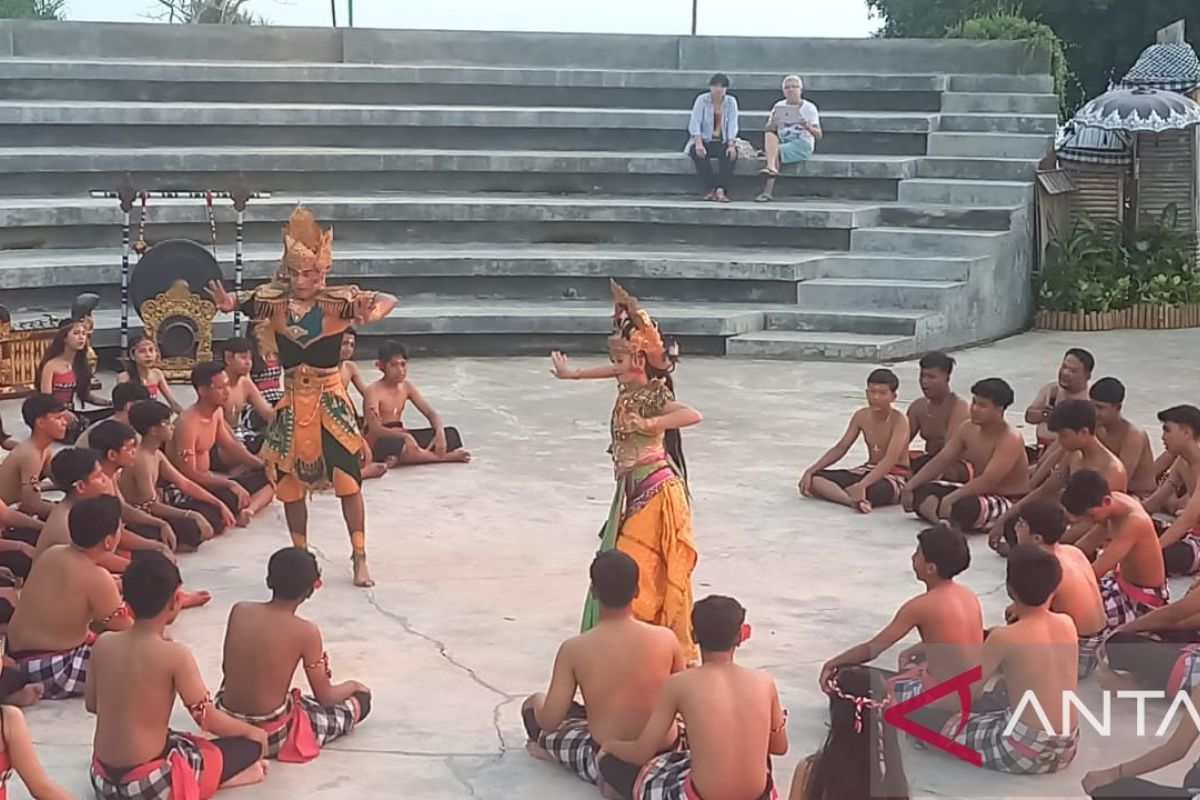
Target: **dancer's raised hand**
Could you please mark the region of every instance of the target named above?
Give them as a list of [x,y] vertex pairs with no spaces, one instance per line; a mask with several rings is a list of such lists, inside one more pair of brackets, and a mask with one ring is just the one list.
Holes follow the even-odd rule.
[[219,311],[226,312],[232,312],[236,306],[236,297],[225,290],[223,284],[219,281],[214,280],[209,282],[207,291]]

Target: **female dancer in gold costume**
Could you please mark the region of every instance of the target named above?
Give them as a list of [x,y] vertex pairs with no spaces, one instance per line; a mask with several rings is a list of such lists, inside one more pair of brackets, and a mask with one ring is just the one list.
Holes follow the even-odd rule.
[[[639,592],[632,609],[638,619],[672,629],[690,661],[697,655],[690,624],[692,601],[691,575],[697,560],[679,429],[700,423],[701,413],[675,399],[670,375],[676,356],[665,347],[656,323],[616,281],[611,284],[615,303],[613,334],[609,337],[610,365],[582,370],[569,369],[565,355],[557,351],[551,353],[555,375],[561,379],[616,378],[619,390],[611,419],[611,452],[617,489],[602,535],[601,550],[616,548],[633,557],[640,567]],[[584,611],[583,630],[589,630],[598,620],[598,604],[590,593]]]
[[261,455],[276,486],[276,494],[283,502],[293,544],[307,548],[307,495],[310,490],[332,487],[341,501],[343,513],[350,535],[355,586],[373,586],[366,562],[365,541],[365,510],[361,492],[360,452],[364,442],[339,370],[342,335],[353,324],[375,322],[388,314],[398,301],[394,296],[348,286],[326,287],[325,282],[332,265],[333,230],[322,230],[310,211],[298,206],[283,231],[284,249],[281,267],[275,279],[236,298],[215,281],[208,288],[219,310],[231,312],[239,301],[256,324],[255,329],[263,355],[278,355],[284,371],[284,395],[276,406],[276,417],[268,428]]

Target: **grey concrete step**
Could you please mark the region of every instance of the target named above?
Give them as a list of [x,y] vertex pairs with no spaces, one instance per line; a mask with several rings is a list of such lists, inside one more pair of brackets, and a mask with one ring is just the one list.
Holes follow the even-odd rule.
[[[255,190],[287,193],[389,191],[571,193],[656,195],[697,193],[694,165],[676,149],[644,153],[596,151],[394,149],[384,148],[189,147],[131,149],[110,147],[36,148],[0,148],[0,196],[84,195],[90,190],[118,186],[126,172],[136,174],[139,188],[163,190],[231,187],[241,175]],[[784,176],[802,176],[804,180],[779,180],[776,189],[778,197],[811,196],[869,200],[895,200],[898,180],[917,174],[917,157],[855,156],[818,153],[812,160],[784,166]],[[739,159],[733,192],[752,197],[761,189],[760,160]]]
[[928,154],[934,156],[973,156],[986,155],[1001,158],[1041,159],[1053,146],[1053,136],[1040,134],[935,132],[928,136]]
[[904,202],[970,206],[991,205],[1022,206],[1033,198],[1033,184],[1019,181],[996,181],[914,178],[901,181],[899,185],[898,199]]
[[985,256],[948,258],[881,253],[834,253],[814,258],[799,265],[797,270],[808,280],[825,278],[842,279],[856,278],[869,279],[887,279],[898,278],[919,281],[964,282],[971,278],[973,272],[990,267],[992,261]]
[[941,110],[943,114],[966,113],[1010,114],[1039,114],[1058,115],[1058,99],[1053,93],[985,93],[970,91],[954,91],[941,94]]
[[931,312],[923,309],[893,308],[867,308],[848,305],[840,307],[823,306],[763,307],[763,329],[777,331],[830,331],[871,334],[917,335],[922,331],[926,320],[931,316]]
[[47,23],[34,21],[6,21],[2,55],[36,58],[103,58],[118,54],[132,60],[345,63],[392,63],[439,66],[451,61],[470,66],[559,67],[568,63],[580,68],[673,70],[780,71],[1021,74],[1048,70],[1048,56],[1023,42],[1005,41],[862,39],[851,40],[761,37],[409,30],[354,28],[291,28],[271,26],[167,26],[152,24]]
[[884,253],[926,254],[939,257],[967,257],[994,256],[1012,234],[1006,231],[953,231],[911,228],[878,227],[854,230],[851,236],[851,251],[855,253],[873,252]]
[[[1001,228],[1014,210],[1003,208],[945,208],[866,202],[806,199],[766,204],[750,202],[721,204],[692,200],[658,198],[377,194],[356,196],[316,195],[300,198],[279,195],[252,202],[246,214],[246,242],[277,242],[280,224],[301,198],[319,218],[334,225],[342,242],[364,244],[407,242],[521,242],[555,244],[683,243],[729,247],[754,246],[833,250],[848,250],[851,231],[885,224],[883,218],[915,225],[951,228],[971,224]],[[0,198],[0,250],[106,246],[116,242],[122,214],[111,199],[43,198]],[[179,236],[207,242],[210,233],[202,201],[162,200],[150,207],[148,237],[152,242]],[[229,243],[234,235],[232,207],[221,203],[216,210],[219,242]]]
[[1016,113],[1009,112],[993,113],[944,113],[940,114],[938,126],[940,131],[957,132],[1012,133],[1055,135],[1058,119],[1056,113],[1044,114]]
[[[175,102],[312,103],[436,104],[653,108],[689,108],[696,94],[703,89],[712,72],[676,70],[502,68],[441,65],[420,66],[356,64],[157,63],[150,74],[140,62],[16,59],[0,61],[0,99]],[[825,111],[856,110],[936,111],[948,79],[942,74],[864,74],[808,72],[804,75],[806,96]],[[779,98],[780,72],[738,72],[734,92],[744,110],[767,109]]]
[[895,203],[891,204],[881,204],[878,219],[878,226],[889,227],[984,231],[1009,231],[1012,227],[1014,214],[1021,213],[1018,207],[986,206],[972,206],[912,203]]
[[857,334],[834,332],[790,331],[759,331],[731,337],[726,343],[727,355],[746,358],[795,361],[822,360],[837,360],[881,363],[913,356],[919,351],[915,336]]
[[1036,158],[1006,158],[980,153],[973,156],[928,156],[919,160],[916,177],[935,179],[956,179],[998,181],[1020,181],[1033,183],[1040,155]]
[[[626,150],[682,149],[688,138],[689,108],[670,110],[530,107],[330,105],[221,103],[121,103],[0,101],[0,146],[22,146],[34,141],[43,146],[286,146],[333,147],[351,142],[360,147],[427,147],[434,142],[442,149],[480,149],[611,150],[618,140]],[[831,112],[824,114],[822,152],[903,155],[925,154],[925,136],[934,128],[936,117],[925,112]],[[743,137],[760,143],[766,112],[748,110],[742,117]]]
[[[335,272],[337,279],[396,294],[408,301],[415,297],[510,299],[514,300],[609,299],[609,277],[621,280],[641,298],[752,303],[795,303],[797,282],[818,271],[817,263],[826,257],[825,253],[772,249],[601,247],[581,245],[479,244],[426,246],[399,244],[372,248],[337,246]],[[98,291],[105,305],[119,304],[120,248],[8,251],[0,259],[0,292],[10,309],[55,309],[66,287]],[[244,277],[248,286],[270,277],[278,265],[279,249],[273,246],[250,246],[245,253]],[[824,268],[822,274],[875,276],[895,274],[881,258],[874,271]],[[225,247],[217,255],[228,280],[234,278],[233,253]]]
[[1053,95],[1054,89],[1053,78],[1048,74],[955,74],[948,77],[948,91],[968,93],[1033,93]]
[[954,296],[962,296],[966,290],[966,282],[905,279],[821,278],[802,282],[797,287],[797,303],[802,306],[820,308],[892,309],[901,308],[911,310],[943,310],[954,301]]

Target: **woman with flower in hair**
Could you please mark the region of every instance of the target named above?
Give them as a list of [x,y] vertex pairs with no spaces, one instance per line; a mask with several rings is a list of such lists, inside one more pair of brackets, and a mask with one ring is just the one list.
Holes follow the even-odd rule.
[[[696,661],[697,653],[691,630],[692,587],[690,578],[697,560],[679,429],[698,424],[703,419],[699,412],[675,399],[670,373],[678,354],[665,346],[656,322],[638,306],[637,300],[614,281],[612,285],[614,300],[613,334],[609,337],[610,365],[580,370],[570,369],[562,352],[551,353],[555,376],[561,379],[616,379],[619,392],[611,416],[610,429],[616,493],[601,535],[601,550],[618,549],[636,559],[640,569],[639,592],[633,604],[634,615],[642,621],[667,627],[674,631],[690,661]],[[589,630],[598,620],[598,605],[590,593],[584,608],[583,631]]]
[[895,729],[883,722],[883,711],[887,694],[880,673],[861,667],[840,667],[823,687],[830,698],[830,725],[827,737],[821,749],[797,765],[788,800],[908,800],[909,794],[907,779],[903,767]]

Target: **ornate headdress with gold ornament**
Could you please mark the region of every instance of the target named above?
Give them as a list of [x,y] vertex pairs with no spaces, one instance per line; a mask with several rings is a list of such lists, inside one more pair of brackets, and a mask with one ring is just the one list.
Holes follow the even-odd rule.
[[323,273],[328,272],[332,265],[333,229],[323,230],[317,221],[313,213],[302,205],[298,205],[289,218],[282,232],[284,247],[281,266],[281,270],[306,270],[315,269]]
[[613,332],[608,341],[610,353],[623,353],[644,352],[649,366],[662,370],[671,370],[679,353],[674,343],[669,350],[665,345],[656,321],[644,310],[639,307],[637,299],[630,294],[614,280],[610,280],[614,301]]

